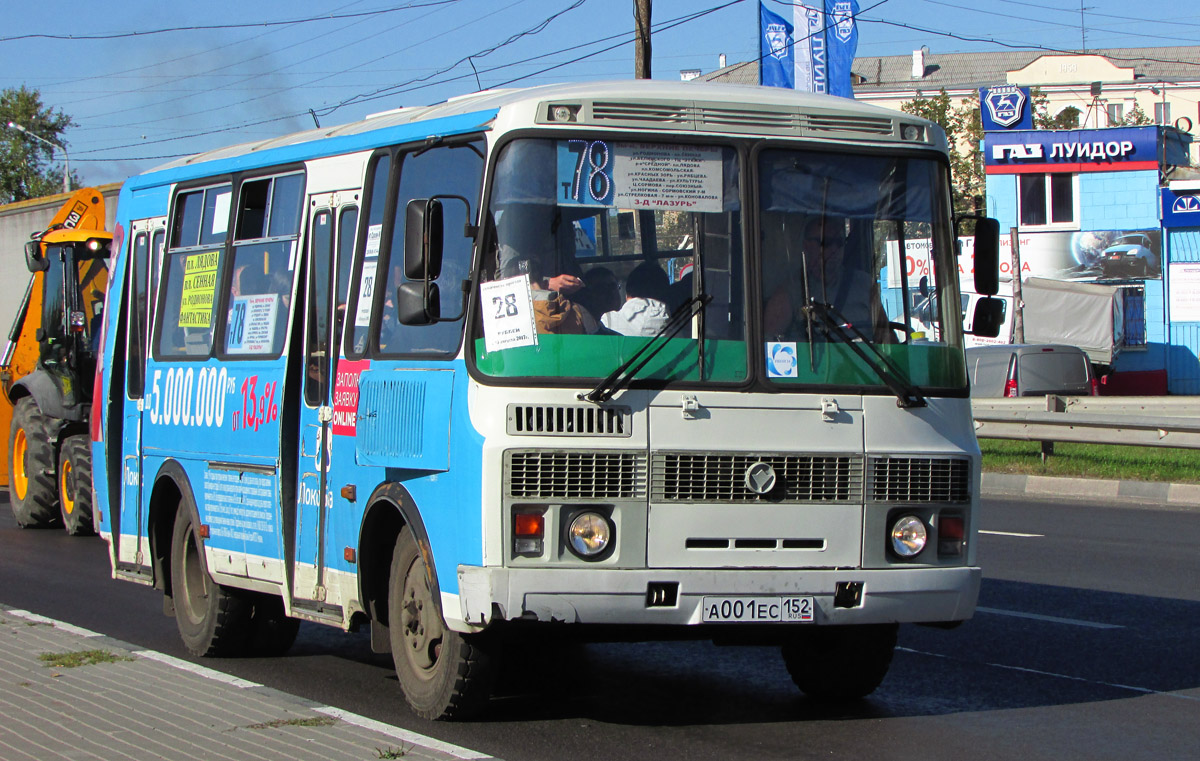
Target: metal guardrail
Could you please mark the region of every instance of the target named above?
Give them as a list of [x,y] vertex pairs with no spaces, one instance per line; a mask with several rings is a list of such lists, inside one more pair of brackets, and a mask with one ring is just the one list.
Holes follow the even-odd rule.
[[1026,397],[1010,399],[972,399],[977,437],[1048,442],[1068,442],[1200,449],[1200,397],[1074,397],[1050,395],[1043,397]]

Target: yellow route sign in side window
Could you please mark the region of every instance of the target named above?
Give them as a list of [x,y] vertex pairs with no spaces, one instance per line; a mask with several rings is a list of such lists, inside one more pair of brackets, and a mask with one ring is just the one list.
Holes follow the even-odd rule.
[[210,328],[220,256],[220,250],[194,254],[186,256],[178,323],[181,328]]

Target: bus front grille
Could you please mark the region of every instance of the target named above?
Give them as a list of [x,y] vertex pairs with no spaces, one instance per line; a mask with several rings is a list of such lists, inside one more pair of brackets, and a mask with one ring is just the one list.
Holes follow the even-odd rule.
[[962,458],[900,457],[869,457],[870,478],[869,500],[876,502],[967,502],[970,498],[970,475],[969,460]]
[[510,450],[505,453],[505,480],[508,496],[520,499],[573,499],[606,500],[644,498],[646,491],[646,457],[640,452],[603,451],[520,450]]
[[[726,453],[657,452],[652,459],[651,496],[654,502],[718,503],[795,503],[862,502],[864,463],[860,455],[823,455]],[[747,482],[747,471],[760,462],[770,465],[775,477],[775,487],[763,493],[756,493]]]
[[532,404],[509,404],[507,411],[507,434],[514,435],[583,436],[629,437],[631,433],[632,414],[627,407],[598,407],[594,405]]

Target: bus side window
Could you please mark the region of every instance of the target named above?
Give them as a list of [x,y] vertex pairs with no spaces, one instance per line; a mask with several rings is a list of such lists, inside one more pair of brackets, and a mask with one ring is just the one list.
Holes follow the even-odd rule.
[[299,211],[304,189],[304,174],[293,174],[248,180],[240,186],[230,285],[227,295],[227,314],[222,349],[227,355],[279,356],[283,349],[291,309],[300,220]]
[[[412,200],[442,196],[445,232],[441,273],[436,281],[440,289],[441,313],[444,317],[459,315],[463,310],[463,295],[460,285],[469,276],[474,239],[463,234],[465,224],[475,224],[484,163],[481,143],[442,146],[406,155],[400,163],[399,184],[393,209],[390,243],[381,254],[380,274],[386,278],[383,308],[380,312],[373,343],[382,355],[452,355],[457,352],[462,332],[462,320],[441,322],[424,326],[401,326],[397,319],[396,306],[397,290],[403,282],[403,258],[407,204]],[[457,199],[444,196],[458,196],[468,199],[470,208]]]
[[132,248],[133,270],[133,297],[130,304],[130,318],[127,336],[128,343],[127,390],[129,399],[140,399],[144,393],[145,349],[144,332],[147,322],[147,292],[146,288],[150,246],[148,233],[140,232],[135,235]]
[[208,357],[211,352],[217,302],[217,286],[221,278],[229,220],[231,188],[228,184],[180,193],[176,200],[168,250],[164,253],[165,290],[156,344],[156,357]]

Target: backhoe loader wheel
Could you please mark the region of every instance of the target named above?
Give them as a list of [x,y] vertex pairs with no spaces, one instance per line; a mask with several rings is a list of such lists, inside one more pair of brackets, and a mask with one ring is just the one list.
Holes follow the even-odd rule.
[[50,423],[30,396],[19,399],[14,408],[9,441],[9,463],[10,502],[17,524],[24,528],[45,528],[62,526],[62,520],[58,506],[58,492],[55,475],[57,462],[54,445],[50,438]]
[[91,536],[95,534],[93,522],[90,438],[85,434],[76,434],[67,437],[62,443],[58,465],[59,501],[63,523],[68,533],[73,536]]

